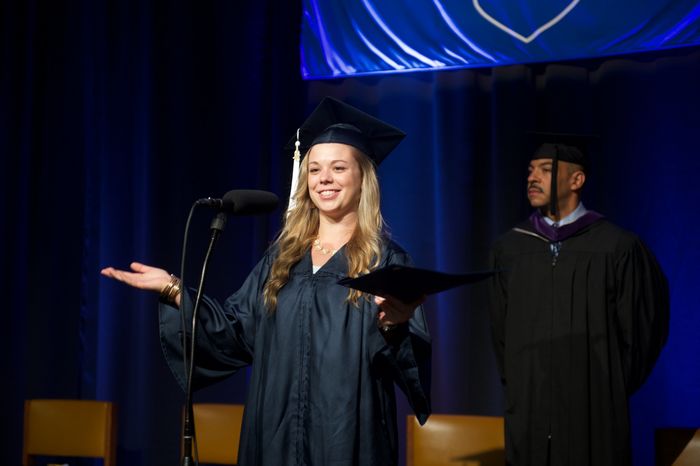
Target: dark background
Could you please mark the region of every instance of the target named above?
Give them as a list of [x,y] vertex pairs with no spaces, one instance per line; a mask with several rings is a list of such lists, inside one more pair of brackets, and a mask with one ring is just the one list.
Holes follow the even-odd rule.
[[[287,197],[292,156],[281,150],[305,116],[325,94],[338,97],[404,129],[409,136],[379,169],[384,212],[395,239],[411,253],[417,265],[456,273],[486,268],[489,245],[498,235],[529,214],[524,190],[528,153],[521,134],[528,129],[598,133],[584,203],[638,234],[654,250],[669,279],[673,298],[670,339],[649,381],[631,400],[635,465],[653,464],[653,429],[665,426],[700,426],[699,298],[696,290],[700,267],[697,177],[700,171],[696,141],[700,125],[700,48],[689,48],[594,60],[303,82],[299,70],[300,2],[148,1],[6,1],[0,2],[0,252],[4,323],[0,337],[3,375],[0,464],[20,464],[23,399],[53,397],[113,400],[119,404],[119,463],[131,466],[178,465],[180,412],[183,396],[162,360],[157,333],[156,298],[100,277],[99,270],[108,265],[124,268],[134,259],[178,272],[184,225],[192,201],[236,188],[266,189]],[[501,393],[490,345],[484,284],[432,296],[427,304],[433,338],[433,406],[436,413],[501,414]],[[282,209],[265,218],[231,218],[213,257],[207,291],[222,298],[237,288],[278,230]],[[209,235],[210,212],[198,212],[193,219],[187,274],[196,277]],[[244,402],[246,371],[195,395],[195,401]]]

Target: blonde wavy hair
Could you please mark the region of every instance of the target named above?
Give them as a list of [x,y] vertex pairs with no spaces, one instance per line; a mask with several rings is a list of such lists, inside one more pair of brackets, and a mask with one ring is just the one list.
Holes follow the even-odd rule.
[[[271,311],[276,310],[278,293],[288,281],[291,268],[302,259],[318,235],[319,223],[319,212],[309,196],[308,187],[308,151],[300,164],[299,182],[294,197],[296,205],[287,215],[282,229],[275,242],[279,252],[273,263],[263,293],[265,305]],[[345,247],[345,253],[348,263],[348,275],[354,277],[368,272],[379,265],[381,258],[382,237],[385,233],[384,222],[380,209],[380,192],[374,162],[362,152],[351,146],[355,159],[358,163],[362,177],[360,198],[358,208],[358,221],[354,232]],[[350,290],[347,300],[356,305],[363,294],[356,290]]]

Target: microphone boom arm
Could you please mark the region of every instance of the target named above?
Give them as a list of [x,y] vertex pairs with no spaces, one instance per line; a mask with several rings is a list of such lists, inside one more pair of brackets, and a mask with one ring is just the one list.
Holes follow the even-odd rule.
[[209,262],[213,249],[218,238],[225,226],[227,217],[225,212],[218,212],[212,221],[210,227],[212,232],[209,244],[204,260],[201,273],[193,309],[191,334],[189,344],[189,348],[183,348],[183,353],[189,352],[188,362],[186,376],[185,408],[183,425],[183,449],[182,466],[189,466],[193,465],[192,452],[193,439],[196,447],[192,394],[192,384],[194,365],[194,353],[195,349],[197,320],[199,307],[203,293],[205,280]]

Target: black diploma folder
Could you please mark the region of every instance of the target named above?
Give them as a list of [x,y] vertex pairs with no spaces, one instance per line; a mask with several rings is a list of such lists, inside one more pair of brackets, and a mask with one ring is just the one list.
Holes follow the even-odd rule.
[[392,296],[404,302],[413,302],[422,296],[444,291],[459,286],[476,282],[492,276],[495,271],[490,271],[462,274],[451,274],[430,270],[398,265],[390,265],[356,278],[346,277],[338,281],[337,284],[378,296]]

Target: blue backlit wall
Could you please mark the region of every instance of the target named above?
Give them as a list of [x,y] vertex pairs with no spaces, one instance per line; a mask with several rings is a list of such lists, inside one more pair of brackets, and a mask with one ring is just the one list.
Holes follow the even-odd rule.
[[302,75],[308,79],[349,76],[371,73],[488,66],[602,56],[674,47],[700,43],[700,4],[691,0],[529,0],[305,0],[302,28]]

